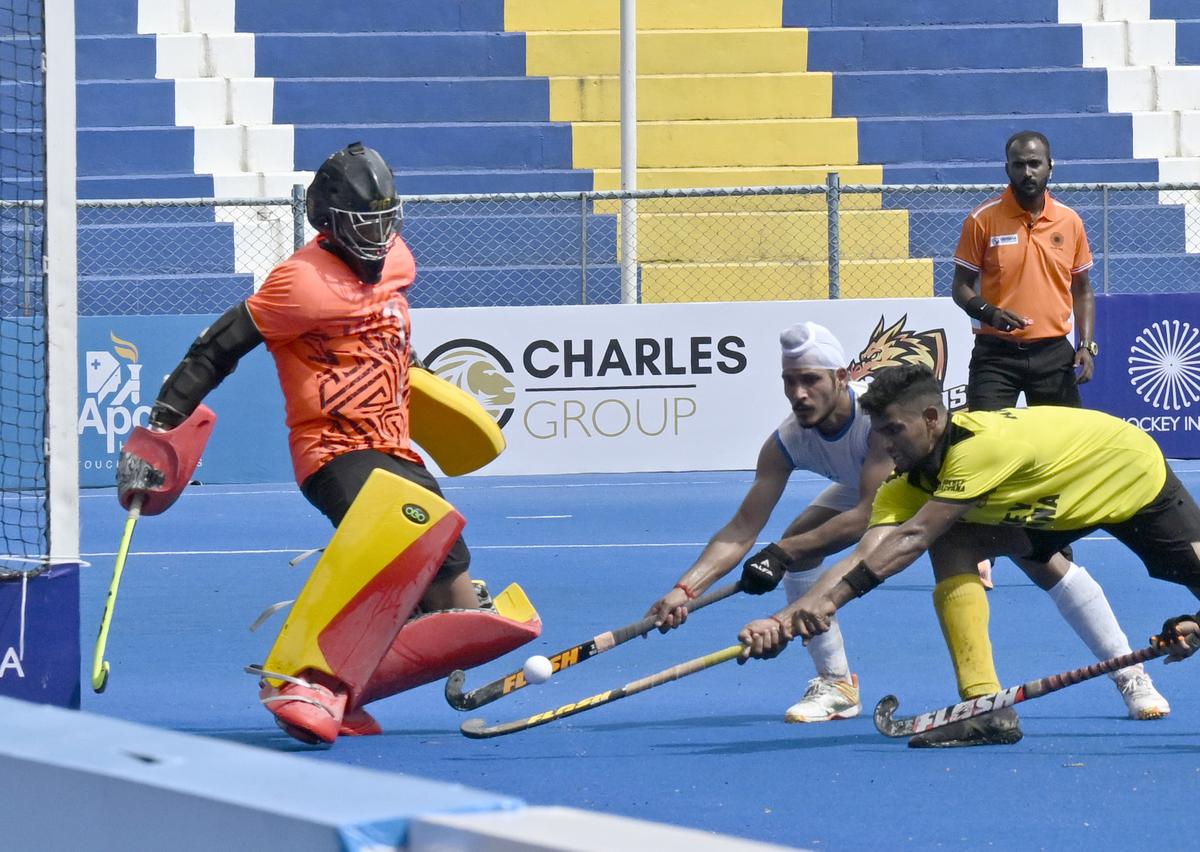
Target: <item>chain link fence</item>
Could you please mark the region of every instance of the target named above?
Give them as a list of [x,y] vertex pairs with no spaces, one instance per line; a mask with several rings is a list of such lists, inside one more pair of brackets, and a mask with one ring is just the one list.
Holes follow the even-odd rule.
[[[418,262],[418,279],[411,301],[416,307],[513,306],[611,303],[621,301],[623,269],[628,293],[647,303],[710,301],[946,296],[953,276],[953,256],[964,217],[974,207],[1003,190],[998,186],[840,186],[835,176],[825,185],[768,188],[418,197],[405,199],[404,235]],[[250,294],[272,268],[312,235],[304,220],[303,191],[299,186],[291,199],[84,201],[79,204],[79,308],[81,315],[218,313]],[[1055,185],[1052,193],[1083,216],[1094,256],[1093,285],[1102,293],[1192,292],[1200,288],[1200,185]],[[41,209],[16,203],[5,213],[5,264],[26,263],[41,235]],[[636,208],[635,258],[621,257],[622,209]],[[19,314],[34,293],[4,305],[6,315]]]

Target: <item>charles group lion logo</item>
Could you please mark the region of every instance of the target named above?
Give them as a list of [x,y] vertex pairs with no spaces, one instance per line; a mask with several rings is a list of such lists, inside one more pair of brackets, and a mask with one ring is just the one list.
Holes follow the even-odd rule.
[[944,329],[938,329],[916,332],[905,330],[906,314],[894,324],[885,328],[885,319],[881,316],[867,343],[848,367],[849,377],[853,380],[860,380],[883,368],[908,364],[921,364],[930,368],[939,380],[944,379],[947,366],[947,344]]

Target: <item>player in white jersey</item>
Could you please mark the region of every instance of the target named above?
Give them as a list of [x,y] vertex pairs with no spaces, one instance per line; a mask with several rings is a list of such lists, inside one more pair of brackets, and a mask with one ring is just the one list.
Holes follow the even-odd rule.
[[[892,469],[892,462],[879,441],[870,438],[870,421],[857,402],[864,386],[848,381],[843,350],[830,331],[814,323],[801,323],[781,333],[783,385],[793,413],[766,439],[759,453],[754,481],[733,518],[715,534],[701,554],[670,591],[650,608],[663,631],[683,624],[688,614],[684,605],[729,572],[749,552],[777,504],[793,470],[809,470],[833,481],[786,528],[783,541],[766,548],[788,568],[783,583],[789,602],[797,600],[818,580],[822,559],[856,543],[866,528],[875,491]],[[817,670],[803,698],[785,713],[788,722],[816,722],[855,717],[861,709],[856,675],[851,674],[840,631],[834,622],[830,631],[815,638],[806,646]]]
[[[893,469],[893,461],[870,428],[870,418],[858,404],[864,385],[848,381],[843,350],[831,332],[816,323],[802,323],[781,332],[782,381],[793,413],[767,438],[759,452],[754,481],[733,518],[713,536],[707,546],[670,591],[649,608],[663,631],[677,627],[687,619],[685,605],[731,571],[748,553],[771,516],[793,470],[809,470],[832,481],[789,525],[781,538],[746,561],[771,560],[786,571],[783,582],[789,604],[799,599],[818,581],[823,558],[855,544],[866,531],[876,490]],[[1129,646],[1101,589],[1084,568],[1057,554],[1047,564],[1021,560],[1018,564],[1041,588],[1046,589],[1066,621],[1100,659],[1129,652]],[[857,677],[851,673],[840,629],[833,619],[829,631],[812,638],[806,646],[817,671],[803,697],[785,712],[788,722],[816,722],[850,718],[861,712]],[[959,622],[978,620],[956,596],[934,599],[957,672],[966,646],[990,652],[986,621],[959,629]],[[1160,718],[1170,708],[1139,667],[1124,671],[1117,683],[1132,718]],[[742,634],[751,638],[783,626],[769,618],[752,622]],[[744,569],[742,582],[751,593],[757,572]]]

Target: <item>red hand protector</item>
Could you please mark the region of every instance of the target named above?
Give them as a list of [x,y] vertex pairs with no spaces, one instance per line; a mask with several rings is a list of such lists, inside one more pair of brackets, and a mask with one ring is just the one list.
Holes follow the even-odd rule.
[[128,510],[134,497],[140,494],[144,495],[141,515],[154,515],[163,512],[173,504],[191,479],[216,422],[216,413],[201,403],[189,417],[175,428],[164,433],[137,426],[122,448],[122,454],[132,456],[150,466],[162,478],[162,482],[142,483],[125,487],[119,481],[118,494],[122,507]]

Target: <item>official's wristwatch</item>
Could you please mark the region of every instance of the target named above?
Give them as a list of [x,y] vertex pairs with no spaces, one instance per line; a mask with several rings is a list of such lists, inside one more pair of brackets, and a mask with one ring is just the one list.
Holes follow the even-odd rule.
[[1089,352],[1093,357],[1093,358],[1098,356],[1099,350],[1098,344],[1094,341],[1081,341],[1077,347],[1077,351],[1081,351],[1084,350]]

